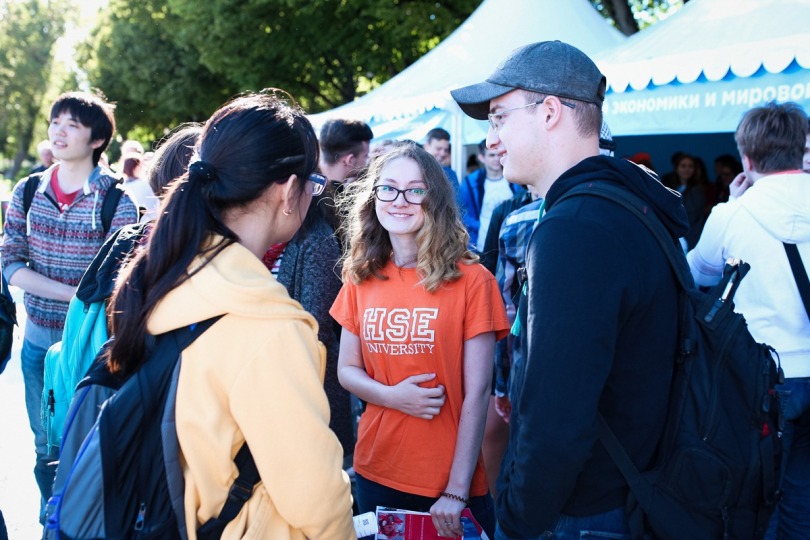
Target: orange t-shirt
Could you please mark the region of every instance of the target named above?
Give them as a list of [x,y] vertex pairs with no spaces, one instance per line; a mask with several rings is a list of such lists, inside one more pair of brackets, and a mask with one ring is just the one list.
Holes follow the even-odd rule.
[[[463,276],[459,280],[444,285],[433,294],[417,283],[420,279],[415,269],[400,269],[390,262],[381,272],[388,280],[371,278],[358,285],[349,282],[344,285],[330,311],[339,324],[360,338],[364,367],[371,377],[385,385],[394,385],[413,375],[435,372],[438,376],[426,386],[444,385],[447,399],[439,414],[429,421],[369,403],[360,420],[354,458],[354,469],[367,479],[403,492],[435,498],[446,488],[453,459],[463,398],[463,342],[484,332],[496,332],[496,340],[506,336],[509,324],[495,278],[481,265],[458,264]],[[480,452],[470,488],[470,496],[485,495],[488,489]]]

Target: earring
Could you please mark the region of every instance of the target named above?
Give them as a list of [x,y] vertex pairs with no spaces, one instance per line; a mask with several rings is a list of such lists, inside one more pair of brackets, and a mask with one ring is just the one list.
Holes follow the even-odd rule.
[[290,216],[292,214],[292,210],[290,209],[285,209],[284,208],[283,213],[286,216]]

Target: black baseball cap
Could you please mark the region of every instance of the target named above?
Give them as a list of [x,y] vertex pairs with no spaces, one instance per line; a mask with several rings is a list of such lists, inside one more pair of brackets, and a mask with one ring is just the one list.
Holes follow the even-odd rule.
[[486,81],[451,91],[452,97],[466,114],[476,119],[485,120],[489,111],[489,101],[516,89],[521,89],[595,104],[601,108],[604,100],[606,88],[606,80],[593,61],[579,49],[561,41],[546,41],[532,44],[516,49],[503,61]]

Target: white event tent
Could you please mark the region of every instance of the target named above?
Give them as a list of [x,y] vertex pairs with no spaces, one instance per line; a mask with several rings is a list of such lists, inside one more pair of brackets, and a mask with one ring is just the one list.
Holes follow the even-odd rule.
[[692,0],[669,18],[628,38],[624,43],[593,57],[607,78],[608,88],[604,111],[606,120],[615,135],[690,134],[734,131],[743,113],[750,108],[772,100],[796,102],[810,112],[810,0]]
[[[432,50],[399,74],[376,89],[352,102],[326,112],[309,116],[317,131],[328,118],[351,118],[365,120],[372,128],[376,139],[409,139],[421,141],[430,129],[441,126],[449,131],[454,145],[477,143],[486,136],[486,123],[466,117],[451,98],[450,90],[486,79],[494,70],[498,63],[516,48],[533,42],[557,39],[572,44],[592,56],[623,42],[626,38],[606,22],[587,0],[484,0],[472,15],[455,31]],[[464,170],[462,152],[454,152],[454,170]]]

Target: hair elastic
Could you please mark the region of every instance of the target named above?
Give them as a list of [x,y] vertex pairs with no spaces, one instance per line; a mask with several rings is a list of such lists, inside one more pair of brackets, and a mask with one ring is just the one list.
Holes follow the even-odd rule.
[[216,169],[210,163],[200,160],[194,162],[189,165],[189,172],[199,176],[206,181],[209,182],[213,181],[216,177]]

